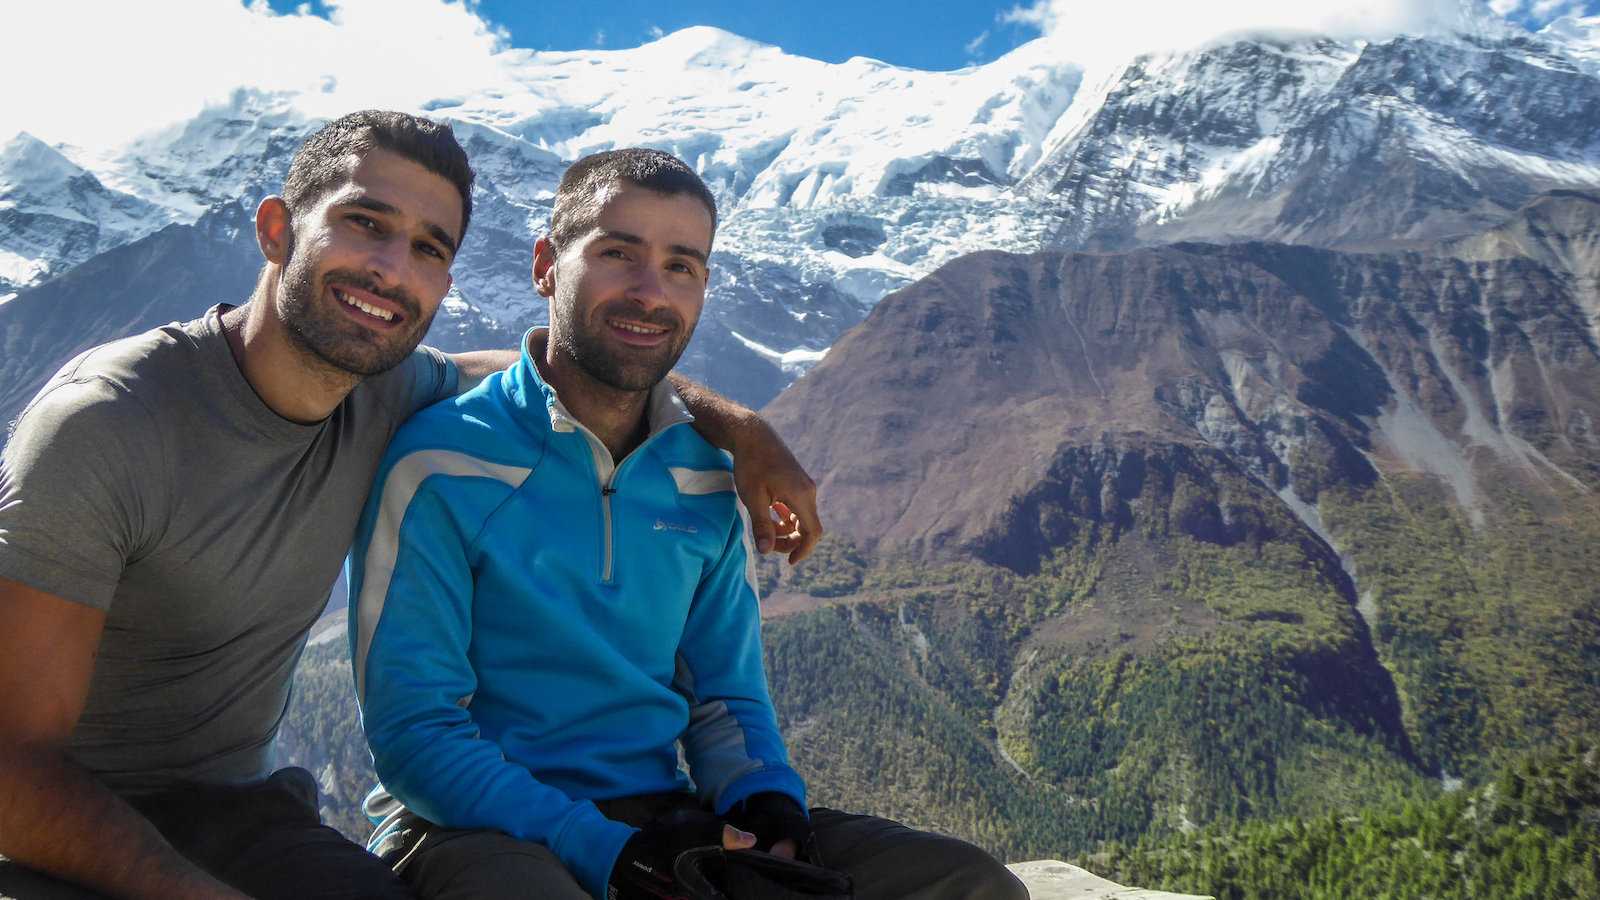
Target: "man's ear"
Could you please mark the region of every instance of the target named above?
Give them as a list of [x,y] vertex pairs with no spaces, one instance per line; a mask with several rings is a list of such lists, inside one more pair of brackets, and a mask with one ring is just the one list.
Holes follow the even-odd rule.
[[291,216],[283,198],[273,195],[263,199],[258,206],[255,217],[255,229],[259,247],[264,257],[270,262],[282,266],[288,261],[293,241]]
[[555,289],[555,275],[554,271],[555,253],[554,248],[547,236],[538,238],[535,245],[532,269],[532,281],[538,293],[547,298],[553,297]]

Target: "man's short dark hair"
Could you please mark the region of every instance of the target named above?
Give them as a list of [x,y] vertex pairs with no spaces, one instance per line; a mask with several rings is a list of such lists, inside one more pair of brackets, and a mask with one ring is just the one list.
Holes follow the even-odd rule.
[[363,110],[345,115],[328,123],[311,135],[295,153],[281,193],[292,215],[304,210],[347,175],[346,160],[352,154],[362,154],[375,147],[388,151],[411,161],[449,181],[456,187],[462,203],[461,230],[458,240],[464,238],[471,215],[471,191],[475,176],[466,154],[448,125],[405,113],[379,110]]
[[649,148],[625,148],[591,154],[573,163],[564,174],[557,189],[548,238],[558,252],[596,225],[604,198],[603,191],[610,183],[625,182],[665,195],[688,195],[700,201],[710,214],[714,240],[718,218],[715,198],[703,181],[686,163],[669,153]]

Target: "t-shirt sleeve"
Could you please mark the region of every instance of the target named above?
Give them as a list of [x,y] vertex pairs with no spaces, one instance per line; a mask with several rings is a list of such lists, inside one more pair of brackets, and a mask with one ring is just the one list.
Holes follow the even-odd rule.
[[102,610],[108,609],[125,565],[140,555],[163,519],[159,506],[168,480],[160,434],[145,406],[108,380],[92,378],[53,384],[32,403],[17,422],[0,458],[0,576]]
[[457,392],[458,372],[453,362],[441,351],[425,345],[419,347],[398,366],[372,380],[373,387],[379,394],[380,402],[395,414],[397,425],[418,411],[434,403],[452,396]]

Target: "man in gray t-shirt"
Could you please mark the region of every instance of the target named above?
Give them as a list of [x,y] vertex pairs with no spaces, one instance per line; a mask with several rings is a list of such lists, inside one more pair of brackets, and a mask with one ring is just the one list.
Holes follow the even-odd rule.
[[[450,265],[470,217],[471,169],[449,129],[410,115],[368,112],[337,119],[312,136],[296,154],[282,193],[258,207],[255,232],[266,263],[251,301],[84,352],[56,375],[22,414],[0,460],[0,897],[84,897],[69,881],[117,897],[406,897],[393,875],[317,821],[315,787],[299,769],[270,774],[270,747],[286,704],[291,673],[340,566],[384,445],[408,414],[515,361],[512,351],[446,356],[418,344],[450,283]],[[804,557],[819,535],[811,484],[761,422],[691,391],[691,407],[712,422],[712,440],[762,464],[743,497],[753,510],[781,497],[797,515],[778,527],[758,516],[757,543]]]
[[227,307],[218,306],[193,322],[165,327],[89,350],[60,370],[22,415],[0,471],[0,496],[16,502],[0,512],[0,575],[105,613],[104,631],[84,707],[67,747],[72,757],[119,794],[149,793],[180,781],[243,783],[270,775],[270,751],[302,640],[325,606],[378,461],[393,432],[413,411],[455,392],[456,369],[440,352],[423,347],[394,369],[364,381],[320,424],[301,424],[278,416],[258,398],[234,362],[221,326]]

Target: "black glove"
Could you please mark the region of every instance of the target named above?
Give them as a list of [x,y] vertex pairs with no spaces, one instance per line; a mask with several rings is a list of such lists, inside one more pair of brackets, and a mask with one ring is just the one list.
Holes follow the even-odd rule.
[[853,886],[850,877],[843,873],[753,850],[729,851],[708,847],[687,851],[679,856],[673,866],[676,880],[693,900],[853,900]]
[[634,834],[623,847],[614,864],[607,885],[608,900],[698,900],[681,885],[673,875],[673,863],[687,851],[703,848],[722,848],[724,821],[713,814],[692,810],[684,810],[656,820]]
[[817,854],[813,831],[807,814],[794,799],[783,793],[769,791],[752,794],[729,810],[727,818],[730,823],[743,830],[754,834],[757,839],[756,850],[769,852],[774,844],[785,839],[792,839],[796,845],[798,858],[816,865],[824,865]]

